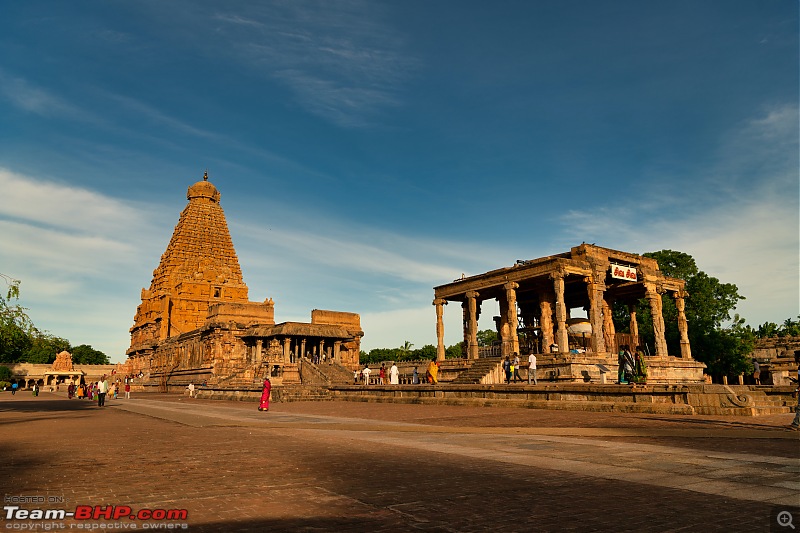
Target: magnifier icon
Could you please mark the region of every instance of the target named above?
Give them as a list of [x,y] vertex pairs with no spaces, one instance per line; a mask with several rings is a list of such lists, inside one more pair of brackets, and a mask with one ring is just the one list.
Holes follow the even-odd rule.
[[788,511],[782,511],[777,514],[777,523],[782,527],[789,527],[793,530],[797,529],[793,524],[793,518],[792,514]]

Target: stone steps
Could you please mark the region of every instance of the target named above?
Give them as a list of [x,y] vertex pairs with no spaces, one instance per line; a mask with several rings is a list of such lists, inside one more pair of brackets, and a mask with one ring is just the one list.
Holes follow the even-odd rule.
[[475,361],[469,369],[459,374],[451,383],[456,384],[479,384],[484,377],[497,369],[497,368],[502,362],[502,358],[480,358]]
[[308,362],[306,362],[316,368],[326,379],[328,383],[337,384],[348,384],[352,382],[352,372],[348,370],[339,364],[321,363],[318,366]]

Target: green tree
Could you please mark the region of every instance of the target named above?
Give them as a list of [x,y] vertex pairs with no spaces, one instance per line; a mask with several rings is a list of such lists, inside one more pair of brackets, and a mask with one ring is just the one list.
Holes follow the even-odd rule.
[[26,313],[27,309],[16,303],[11,303],[19,300],[19,289],[20,281],[0,273],[0,277],[6,282],[8,287],[5,297],[0,293],[0,362],[16,362],[21,360],[25,351],[31,347],[31,337],[37,330]]
[[498,339],[496,331],[488,329],[477,332],[477,341],[479,346],[483,347],[490,346]]
[[63,338],[57,337],[46,332],[37,332],[31,336],[31,345],[22,356],[22,360],[30,363],[49,364],[55,361],[56,355],[62,351],[70,349],[70,344],[68,340]]
[[435,359],[437,356],[437,347],[431,344],[427,344],[429,345],[425,345],[419,349],[413,351],[411,357],[412,360],[420,360]]
[[0,382],[10,382],[13,374],[9,368],[3,365],[0,365]]
[[75,347],[72,350],[72,355],[73,363],[78,364],[86,364],[105,365],[110,364],[108,356],[101,351],[93,349],[90,345],[83,344]]
[[800,316],[797,316],[798,320],[786,319],[780,328],[778,335],[781,336],[800,336]]
[[464,356],[463,341],[462,343],[458,343],[450,346],[446,348],[445,353],[445,358],[463,358]]
[[406,340],[401,347],[398,348],[399,354],[402,360],[406,360],[411,353],[411,348],[415,345]]
[[[749,365],[746,347],[754,341],[753,329],[746,327],[743,320],[737,316],[731,326],[723,327],[724,322],[731,320],[731,313],[744,297],[739,294],[736,284],[724,283],[699,269],[693,257],[686,253],[670,250],[642,254],[657,261],[660,269],[665,275],[685,280],[689,296],[685,302],[685,311],[693,357],[707,365],[708,372],[719,377],[723,375],[737,375]],[[680,339],[677,323],[677,310],[672,296],[662,295],[662,309],[665,325],[665,336],[670,353],[680,353]],[[654,346],[652,319],[649,303],[645,298],[638,302],[638,320],[641,343]],[[625,305],[616,303],[613,310],[614,325],[621,332],[629,332],[630,313]]]
[[[753,372],[749,356],[752,352],[755,344],[755,335],[753,329],[744,325],[744,321],[736,314],[730,327],[715,328],[703,335],[696,336],[692,343],[693,355],[696,351],[702,358],[695,357],[707,364],[707,373],[716,376],[736,376],[740,374]],[[713,353],[713,358],[707,355]]]
[[771,322],[766,322],[759,326],[755,334],[760,338],[767,338],[771,337],[778,336],[779,328],[778,324]]

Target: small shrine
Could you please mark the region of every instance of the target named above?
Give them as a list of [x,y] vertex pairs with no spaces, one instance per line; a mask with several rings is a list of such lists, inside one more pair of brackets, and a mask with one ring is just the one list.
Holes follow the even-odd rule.
[[72,356],[68,351],[64,350],[56,355],[56,358],[52,365],[52,369],[44,373],[44,385],[49,386],[71,381],[78,383],[85,374],[82,370],[76,369],[73,363]]

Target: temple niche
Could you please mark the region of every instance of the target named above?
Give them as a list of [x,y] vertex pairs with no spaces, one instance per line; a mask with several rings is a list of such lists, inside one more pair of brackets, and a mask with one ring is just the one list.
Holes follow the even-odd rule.
[[[654,344],[648,352],[648,383],[675,383],[702,382],[705,365],[692,359],[684,310],[685,284],[683,280],[664,276],[654,259],[583,243],[562,254],[518,262],[512,266],[461,279],[434,288],[437,321],[438,359],[444,360],[444,306],[451,302],[461,304],[465,357],[477,359],[480,352],[477,341],[478,321],[483,300],[497,299],[501,313],[495,320],[500,346],[495,356],[536,353],[539,367],[545,378],[572,381],[607,380],[616,382],[617,352],[622,344],[634,350],[640,344],[636,304],[645,298],[652,316]],[[680,336],[680,354],[668,354],[661,295],[668,294],[674,298],[678,314],[677,325]],[[631,319],[628,333],[622,334],[615,331],[612,312],[615,303],[628,306]],[[585,309],[586,318],[570,318],[570,309]]]
[[270,372],[276,385],[301,383],[300,359],[319,353],[326,355],[325,361],[351,370],[357,368],[362,332],[358,313],[313,310],[311,323],[275,323],[274,302],[270,297],[262,302],[251,302],[220,202],[220,192],[209,182],[207,172],[202,180],[189,187],[187,193],[188,204],[182,212],[166,250],[154,272],[150,287],[141,291],[141,302],[135,314],[126,366],[132,373],[144,373],[149,385],[159,385],[162,390],[192,383],[206,383],[210,386],[252,382]]

